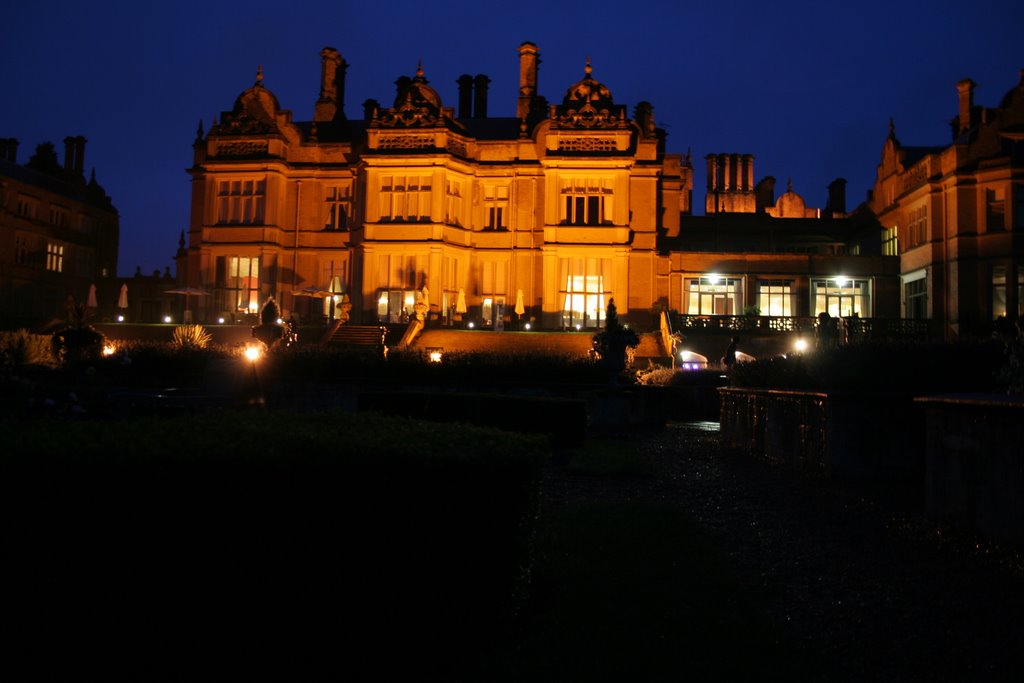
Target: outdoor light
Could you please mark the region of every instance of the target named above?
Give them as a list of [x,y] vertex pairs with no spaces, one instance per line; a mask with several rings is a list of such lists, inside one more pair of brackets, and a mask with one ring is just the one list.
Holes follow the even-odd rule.
[[278,319],[277,317],[276,323],[279,325],[283,324],[283,319],[279,317]]
[[164,323],[171,323],[172,321],[172,317],[169,315],[165,315],[163,319]]
[[249,312],[254,313],[258,311],[259,307],[257,302],[255,301],[250,301],[248,308]]
[[575,326],[575,329],[578,331],[582,330],[581,329],[581,324],[577,323]]
[[124,315],[118,315],[117,317],[117,321],[120,322],[124,322],[125,318]]
[[256,362],[261,357],[262,353],[261,348],[256,345],[250,345],[245,347],[244,354],[245,358],[252,362]]
[[225,322],[225,318],[221,317],[218,318],[218,323],[220,324],[224,324]]
[[525,326],[525,330],[529,331],[531,328],[531,327],[530,323],[526,323]]
[[470,321],[468,324],[468,328],[474,328],[475,326],[474,322]]
[[845,288],[849,282],[849,278],[842,276],[837,276],[835,279],[837,286],[841,288]]
[[114,355],[116,351],[116,347],[112,344],[108,344],[103,347],[102,354],[105,356],[110,356]]
[[431,362],[438,363],[442,362],[443,348],[438,348],[428,348],[427,351],[428,357]]
[[794,347],[797,352],[802,352],[806,350],[808,346],[808,344],[806,340],[802,338],[798,338],[795,342]]
[[716,273],[710,273],[707,277],[711,284],[717,284],[722,280],[722,276]]

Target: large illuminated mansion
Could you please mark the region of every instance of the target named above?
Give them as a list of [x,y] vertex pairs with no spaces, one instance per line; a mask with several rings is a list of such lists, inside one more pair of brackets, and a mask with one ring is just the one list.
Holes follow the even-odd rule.
[[333,47],[321,50],[321,85],[311,121],[296,121],[264,83],[262,73],[205,132],[201,124],[194,147],[192,221],[178,258],[178,277],[213,294],[201,301],[204,317],[250,313],[271,295],[296,315],[333,318],[335,294],[347,297],[354,322],[400,321],[427,292],[432,324],[447,325],[470,319],[486,325],[530,320],[544,329],[599,326],[611,297],[623,318],[646,325],[654,309],[702,315],[737,314],[757,308],[765,315],[812,316],[824,310],[843,315],[898,315],[898,258],[882,256],[880,232],[846,216],[844,180],[833,182],[825,209],[810,208],[791,188],[776,198],[773,177],[755,181],[752,155],[709,153],[706,216],[693,216],[691,154],[669,154],[651,103],[619,104],[587,60],[581,78],[552,103],[539,94],[537,45],[527,42],[519,46],[519,83],[514,116],[489,117],[488,76],[458,76],[458,103],[448,107],[428,81],[424,67],[398,79],[392,100],[365,100],[360,118],[348,118],[344,108],[346,63]]

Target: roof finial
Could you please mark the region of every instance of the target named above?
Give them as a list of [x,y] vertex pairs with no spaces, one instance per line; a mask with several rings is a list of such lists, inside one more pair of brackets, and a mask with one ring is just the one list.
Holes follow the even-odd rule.
[[418,64],[416,73],[416,77],[420,79],[424,78],[424,72],[422,64],[422,58],[418,59]]
[[793,193],[792,179],[791,176],[787,182],[787,192]]
[[894,121],[892,115],[889,119],[888,133],[890,137],[895,137],[895,128]]
[[592,72],[592,67],[591,62],[589,54],[586,59],[585,70],[585,74],[588,78]]
[[258,67],[257,72],[256,81],[255,86],[262,86],[263,77],[263,71],[261,63]]
[[204,136],[204,131],[202,119],[200,118],[198,122],[196,137],[196,141],[201,141]]

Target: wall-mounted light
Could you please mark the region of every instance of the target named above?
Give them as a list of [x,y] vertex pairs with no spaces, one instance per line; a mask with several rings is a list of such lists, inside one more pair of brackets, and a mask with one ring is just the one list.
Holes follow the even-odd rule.
[[845,276],[837,276],[835,279],[836,285],[840,288],[844,288],[849,284],[849,279]]
[[717,285],[722,279],[722,275],[715,273],[709,273],[706,277],[712,285]]

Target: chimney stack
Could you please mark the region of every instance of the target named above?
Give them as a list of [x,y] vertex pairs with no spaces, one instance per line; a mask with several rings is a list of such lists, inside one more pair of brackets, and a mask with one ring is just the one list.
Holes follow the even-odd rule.
[[85,136],[78,136],[74,138],[76,151],[75,152],[75,157],[74,172],[77,177],[84,180],[84,156],[86,140]]
[[463,74],[457,79],[458,89],[458,118],[463,119],[471,118],[472,114],[473,84],[473,77],[467,74]]
[[475,76],[474,85],[474,107],[473,118],[487,118],[487,108],[488,88],[490,80],[485,74],[479,74]]
[[536,109],[535,101],[537,97],[539,57],[539,52],[535,44],[527,41],[521,44],[519,48],[520,64],[519,94],[517,106],[517,118],[522,119],[529,119]]
[[72,172],[75,164],[75,138],[73,137],[69,136],[64,138],[65,150],[64,168],[68,173]]
[[846,197],[845,192],[847,181],[842,178],[837,178],[828,185],[828,200],[825,212],[830,213],[834,216],[846,214]]
[[968,78],[960,81],[956,85],[959,97],[959,132],[961,133],[971,128],[972,124],[973,96],[976,83],[972,80]]
[[322,60],[321,81],[320,95],[315,107],[314,121],[329,121],[339,118],[344,118],[344,93],[346,69],[348,65],[337,50],[331,47],[325,47],[320,54]]
[[0,141],[0,159],[6,160],[16,164],[16,155],[18,144],[18,140],[14,138],[2,138]]

